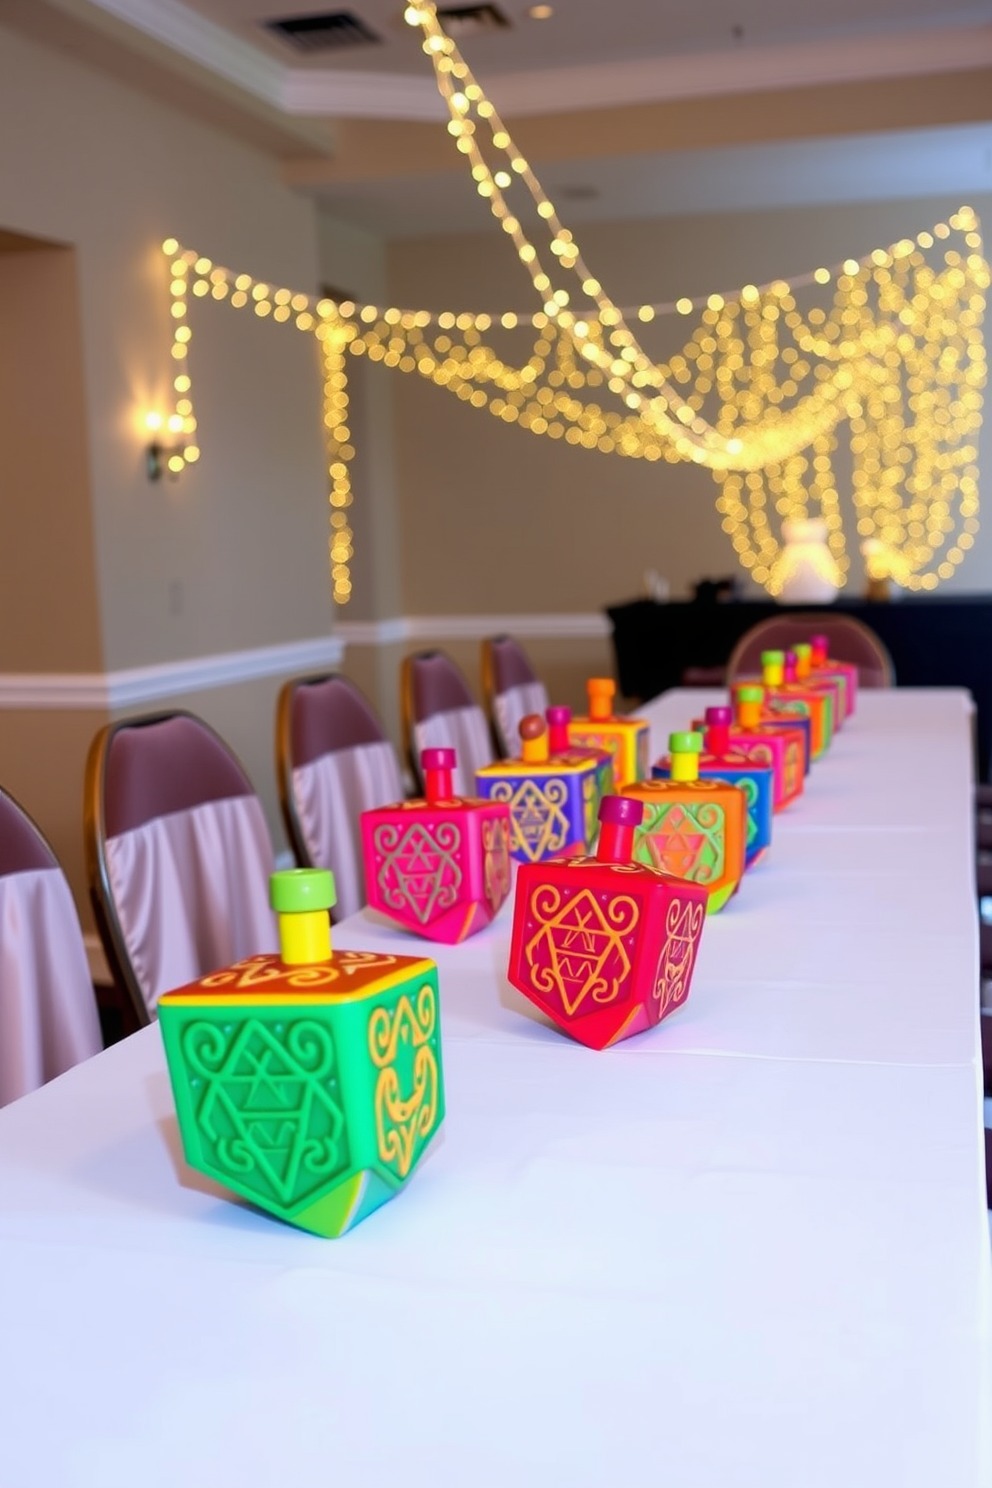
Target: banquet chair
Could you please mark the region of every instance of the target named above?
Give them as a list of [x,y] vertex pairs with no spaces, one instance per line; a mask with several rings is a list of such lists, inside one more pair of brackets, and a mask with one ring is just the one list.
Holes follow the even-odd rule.
[[449,747],[456,749],[457,762],[452,780],[456,795],[474,795],[476,770],[493,761],[493,750],[484,713],[476,702],[461,671],[445,653],[434,649],[407,656],[401,665],[401,713],[405,747],[415,779],[422,785],[420,754],[424,748]]
[[196,715],[179,711],[119,721],[103,728],[93,740],[85,769],[84,844],[94,913],[111,969],[131,996],[139,1023],[152,1021],[160,994],[250,955],[277,950],[276,923],[268,901],[268,880],[274,866],[273,848],[261,806],[244,768],[221,738]]
[[519,723],[527,714],[544,713],[549,702],[545,687],[536,674],[523,647],[509,635],[499,635],[482,641],[481,662],[482,691],[498,753],[505,758],[518,756],[520,747]]
[[80,926],[68,883],[52,849],[34,822],[10,795],[0,789],[0,1107],[28,1093],[103,1049],[97,1004]]
[[895,686],[894,668],[888,652],[881,640],[867,625],[852,616],[816,611],[770,617],[756,624],[736,644],[728,662],[726,676],[728,684],[740,675],[759,673],[761,652],[770,649],[787,649],[794,641],[808,641],[811,636],[821,634],[828,636],[831,658],[856,664],[859,670],[859,686],[871,689]]
[[359,823],[361,812],[402,799],[403,791],[397,756],[370,704],[353,684],[335,673],[291,679],[280,690],[276,723],[276,766],[284,823],[297,860],[302,866],[331,868],[335,876],[337,902],[331,917],[338,920],[358,911],[366,903]]

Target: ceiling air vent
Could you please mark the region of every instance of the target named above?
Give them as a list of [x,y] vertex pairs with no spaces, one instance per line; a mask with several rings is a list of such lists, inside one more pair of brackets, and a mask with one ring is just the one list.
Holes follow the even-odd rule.
[[444,29],[455,39],[508,28],[511,23],[496,5],[489,3],[480,4],[446,7],[438,7],[437,15]]
[[381,43],[381,38],[358,17],[347,11],[275,19],[262,22],[263,27],[301,51],[312,52],[347,49]]

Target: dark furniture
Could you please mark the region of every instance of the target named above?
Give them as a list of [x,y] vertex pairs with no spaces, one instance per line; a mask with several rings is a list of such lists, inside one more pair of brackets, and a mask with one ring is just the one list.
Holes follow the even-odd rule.
[[[871,626],[891,654],[898,686],[961,686],[972,692],[977,710],[978,771],[987,780],[992,739],[992,595],[910,599],[890,603],[840,602],[829,611],[851,615]],[[725,667],[736,642],[760,619],[788,614],[792,608],[770,602],[703,603],[639,600],[609,608],[620,689],[625,697],[647,699],[681,683],[689,669]],[[807,614],[816,607],[795,607],[793,614]]]

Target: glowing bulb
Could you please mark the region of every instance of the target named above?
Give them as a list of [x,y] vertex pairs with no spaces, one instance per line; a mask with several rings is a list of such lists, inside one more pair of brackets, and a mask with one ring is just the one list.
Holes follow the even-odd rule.
[[145,425],[147,430],[153,434],[161,430],[164,422],[160,412],[151,411],[145,414]]

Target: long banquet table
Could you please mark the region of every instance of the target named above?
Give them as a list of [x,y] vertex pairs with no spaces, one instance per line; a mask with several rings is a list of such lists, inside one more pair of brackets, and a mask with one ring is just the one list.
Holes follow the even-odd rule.
[[[674,1484],[679,1488],[986,1488],[992,1479],[989,1246],[983,1179],[972,848],[970,703],[964,692],[868,693],[795,807],[778,819],[772,852],[724,912],[708,921],[688,1005],[651,1033],[600,1054],[564,1040],[504,980],[510,914],[464,946],[439,949],[448,1115],[441,1139],[405,1193],[337,1243],[311,1238],[226,1199],[183,1165],[157,1029],[148,1029],[0,1113],[0,1484],[14,1488],[216,1488],[321,1480],[370,1488],[584,1488]],[[671,692],[648,707],[655,753],[707,696]],[[363,913],[336,929],[340,947],[408,949],[412,942]]]

